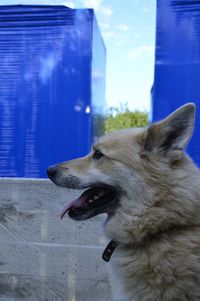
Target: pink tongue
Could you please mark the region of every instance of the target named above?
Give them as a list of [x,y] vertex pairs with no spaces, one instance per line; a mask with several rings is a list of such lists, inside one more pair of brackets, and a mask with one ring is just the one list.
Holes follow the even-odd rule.
[[61,213],[61,219],[63,218],[65,214],[69,211],[69,209],[73,208],[77,208],[81,207],[87,200],[89,195],[89,197],[92,197],[94,195],[95,195],[96,188],[91,188],[87,190],[86,190],[79,198],[74,201],[70,202],[69,204],[64,207]]
[[86,200],[86,196],[85,198],[82,196],[79,197],[79,198],[74,201],[70,202],[70,204],[66,205],[63,209],[61,213],[61,219],[63,218],[66,213],[67,213],[69,209],[74,208],[78,208],[82,206],[85,202]]

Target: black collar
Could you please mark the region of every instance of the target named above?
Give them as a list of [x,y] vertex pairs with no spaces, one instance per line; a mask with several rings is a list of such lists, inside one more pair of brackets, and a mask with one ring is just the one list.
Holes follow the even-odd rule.
[[107,262],[109,262],[112,255],[114,251],[119,244],[117,241],[113,240],[111,240],[106,247],[102,255],[103,260]]
[[[184,231],[189,228],[199,227],[199,225],[193,225],[187,226],[189,225],[182,226],[182,225],[180,226],[174,226],[168,229],[161,231],[160,231],[157,233],[156,234],[147,236],[143,241],[143,244],[149,244],[149,241],[151,241],[156,238],[157,238],[164,233],[168,233],[175,230],[176,231]],[[111,240],[106,247],[102,255],[102,259],[107,262],[109,262],[112,255],[114,251],[120,244],[119,242],[115,240]]]

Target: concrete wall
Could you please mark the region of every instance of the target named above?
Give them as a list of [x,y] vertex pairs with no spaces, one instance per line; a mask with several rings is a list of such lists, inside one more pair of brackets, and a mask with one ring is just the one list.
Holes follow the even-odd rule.
[[47,180],[11,179],[0,179],[0,301],[11,301],[15,300],[36,301],[95,301],[106,301],[111,300],[110,285],[108,279],[108,264],[101,259],[102,252],[107,243],[102,233],[102,216],[96,217],[86,222],[75,222],[69,219],[67,215],[62,221],[59,216],[61,210],[65,204],[80,194],[79,192],[56,187],[54,184]]

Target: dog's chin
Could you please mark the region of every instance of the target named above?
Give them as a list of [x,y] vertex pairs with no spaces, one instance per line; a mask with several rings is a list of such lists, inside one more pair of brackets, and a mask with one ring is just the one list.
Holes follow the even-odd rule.
[[98,184],[98,186],[93,186],[88,189],[81,194],[79,198],[72,202],[64,208],[61,214],[61,218],[63,218],[67,212],[68,216],[74,220],[81,221],[89,219],[95,216],[100,214],[107,213],[108,215],[112,215],[118,206],[118,194],[116,190],[109,186],[101,185]]

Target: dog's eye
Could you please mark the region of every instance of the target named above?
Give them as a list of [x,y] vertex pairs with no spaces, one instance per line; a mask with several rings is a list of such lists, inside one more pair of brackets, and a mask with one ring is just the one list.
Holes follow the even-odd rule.
[[96,159],[97,160],[104,156],[101,152],[102,151],[96,150],[93,155],[93,159]]

